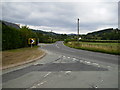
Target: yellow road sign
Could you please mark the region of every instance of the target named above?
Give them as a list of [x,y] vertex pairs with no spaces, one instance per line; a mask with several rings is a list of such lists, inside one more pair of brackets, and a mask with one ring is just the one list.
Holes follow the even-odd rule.
[[28,40],[28,44],[36,44],[36,38],[29,38]]

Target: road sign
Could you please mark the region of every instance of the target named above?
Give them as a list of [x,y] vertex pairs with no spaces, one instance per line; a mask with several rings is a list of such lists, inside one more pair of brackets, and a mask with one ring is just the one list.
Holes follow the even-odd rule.
[[29,38],[28,40],[28,44],[36,44],[36,38]]

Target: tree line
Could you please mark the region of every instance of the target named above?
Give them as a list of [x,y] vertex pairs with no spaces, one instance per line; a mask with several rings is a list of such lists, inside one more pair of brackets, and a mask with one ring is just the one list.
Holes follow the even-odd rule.
[[[28,29],[29,28],[25,26],[21,27],[23,28],[17,29],[16,28],[4,25],[2,25],[2,50],[6,50],[19,48],[31,46],[28,44],[28,38],[37,38],[37,34]],[[34,44],[37,45],[37,44],[38,43]]]
[[2,50],[7,50],[21,48],[26,47],[30,47],[30,45],[28,43],[28,39],[31,38],[36,38],[36,42],[35,46],[36,45],[39,43],[54,43],[54,42],[63,40],[68,37],[66,34],[58,34],[50,32],[46,32],[39,30],[28,29],[30,28],[26,26],[22,26],[22,27],[18,29],[14,27],[7,25],[6,25],[2,23]]
[[120,40],[120,30],[118,28],[114,29],[113,28],[109,28],[107,29],[106,29],[94,32],[90,33],[89,33],[86,35],[82,37],[85,39],[91,40],[89,39],[96,40]]
[[[41,31],[41,30],[33,30],[33,29],[29,29],[29,27],[26,26],[24,26],[18,29],[18,28],[12,27],[12,26],[15,26],[15,24],[11,24],[9,23],[10,25],[5,25],[5,24],[1,23],[1,26],[2,26],[2,50],[18,49],[17,48],[29,47],[30,45],[28,44],[28,40],[29,38],[36,38],[36,44],[35,45],[37,45],[38,43],[53,43],[57,41],[65,41],[65,42],[68,42],[68,41],[77,41],[78,40],[78,36],[75,34],[75,35],[73,35],[71,34],[71,35],[67,35],[67,34],[57,34],[52,32],[45,32],[45,31]],[[94,42],[98,42],[98,41],[95,40],[99,40],[99,42],[101,42],[100,40],[114,40],[114,41],[112,41],[112,42],[118,42],[118,41],[115,41],[115,40],[120,40],[120,30],[119,29],[113,29],[111,28],[111,29],[105,29],[105,30],[101,30],[96,32],[89,33],[85,35],[81,35],[79,37],[81,37],[82,38],[81,41],[87,41],[88,42],[88,41],[92,41],[93,42],[94,41]],[[106,41],[102,41],[102,42],[106,42]],[[107,42],[111,42],[111,41],[107,41]]]

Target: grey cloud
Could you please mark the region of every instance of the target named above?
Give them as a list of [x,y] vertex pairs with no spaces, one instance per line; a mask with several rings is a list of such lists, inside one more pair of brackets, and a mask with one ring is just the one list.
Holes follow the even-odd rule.
[[86,30],[86,32],[89,31],[94,30],[101,26],[116,26],[118,20],[117,15],[118,10],[117,9],[117,3],[113,2],[103,3],[82,3],[84,2],[78,3],[65,3],[41,2],[32,2],[34,3],[28,2],[23,2],[25,3],[19,2],[20,3],[12,2],[13,3],[7,2],[9,3],[5,2],[7,3],[3,3],[2,7],[3,11],[3,20],[12,21],[10,22],[20,23],[28,25],[39,26],[53,27],[64,28],[64,30],[68,30],[68,32],[69,32],[76,29],[77,18],[79,17],[80,19],[80,26],[81,30]]

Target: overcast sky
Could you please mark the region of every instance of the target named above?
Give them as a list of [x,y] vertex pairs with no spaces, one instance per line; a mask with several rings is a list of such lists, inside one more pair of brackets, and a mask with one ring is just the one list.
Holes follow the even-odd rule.
[[51,31],[58,33],[64,33],[68,34],[73,33],[77,33],[77,18],[81,19],[80,20],[80,33],[82,34],[86,34],[86,33],[95,31],[106,28],[117,28],[118,26],[118,2],[3,2],[2,5],[2,19],[10,22],[17,23],[30,26],[29,27],[29,28],[38,29],[46,31]]

